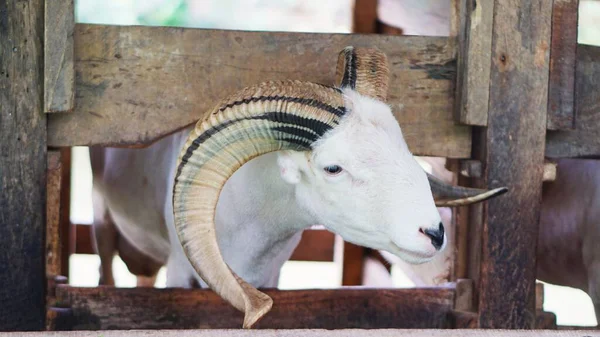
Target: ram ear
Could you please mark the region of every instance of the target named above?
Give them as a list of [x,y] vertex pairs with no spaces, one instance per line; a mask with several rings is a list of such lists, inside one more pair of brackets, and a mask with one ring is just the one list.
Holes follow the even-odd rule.
[[296,151],[290,150],[276,152],[278,157],[277,161],[280,171],[281,176],[283,180],[290,184],[298,184],[301,180],[303,171],[307,166],[307,161],[306,157],[303,152]]

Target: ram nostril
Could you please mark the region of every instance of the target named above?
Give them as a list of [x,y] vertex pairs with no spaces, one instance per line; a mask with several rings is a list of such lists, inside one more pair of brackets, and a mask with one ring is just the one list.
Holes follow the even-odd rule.
[[444,242],[444,228],[442,223],[440,222],[438,229],[420,229],[420,232],[428,236],[431,240],[432,245],[438,250],[441,248]]

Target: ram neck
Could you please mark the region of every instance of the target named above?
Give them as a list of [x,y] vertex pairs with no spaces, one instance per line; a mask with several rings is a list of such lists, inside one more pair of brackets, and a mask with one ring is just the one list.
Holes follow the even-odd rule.
[[222,191],[217,207],[217,235],[221,251],[225,260],[235,272],[255,286],[274,286],[273,282],[284,262],[288,260],[299,241],[301,230],[318,223],[307,212],[299,207],[295,196],[294,187],[281,179],[275,153],[270,153],[257,158],[247,163],[230,178]]

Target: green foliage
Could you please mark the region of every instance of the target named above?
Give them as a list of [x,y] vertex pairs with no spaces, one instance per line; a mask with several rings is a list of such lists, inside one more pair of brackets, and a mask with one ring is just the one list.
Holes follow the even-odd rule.
[[168,26],[185,27],[187,22],[188,12],[188,6],[186,0],[177,0],[175,1],[167,1],[162,7],[156,8],[151,12],[139,14],[137,17],[139,24],[151,26]]

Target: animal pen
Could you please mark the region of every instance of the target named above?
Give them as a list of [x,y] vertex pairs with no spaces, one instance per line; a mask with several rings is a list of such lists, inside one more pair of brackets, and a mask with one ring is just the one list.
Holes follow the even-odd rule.
[[[416,155],[446,157],[460,184],[484,188],[509,187],[509,193],[484,203],[455,209],[457,251],[450,286],[408,289],[365,289],[354,287],[324,290],[265,290],[274,300],[273,309],[256,325],[257,329],[557,329],[554,315],[541,309],[542,288],[535,284],[535,254],[542,186],[543,182],[552,183],[552,159],[570,157],[599,157],[600,153],[600,48],[577,45],[577,0],[454,0],[451,37],[400,36],[376,19],[373,0],[355,0],[354,34],[325,34],[228,31],[199,29],[75,24],[73,0],[6,1],[0,5],[0,104],[1,193],[0,260],[0,331],[47,330],[240,329],[243,315],[210,290],[193,289],[111,288],[78,288],[67,285],[65,278],[73,227],[68,226],[68,148],[72,146],[107,146],[140,147],[197,121],[215,102],[240,88],[267,80],[294,79],[329,84],[334,81],[338,53],[346,46],[377,48],[387,55],[390,68],[389,100],[411,151]],[[294,258],[313,259],[306,251],[307,245],[316,242],[321,256],[331,256],[332,235],[307,231]],[[363,248],[345,244],[344,285],[359,285],[360,271],[350,262],[363,256]],[[328,331],[312,331],[314,335],[327,335]]]

